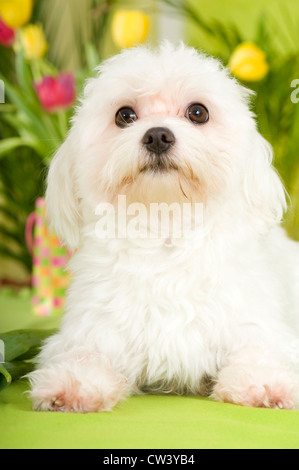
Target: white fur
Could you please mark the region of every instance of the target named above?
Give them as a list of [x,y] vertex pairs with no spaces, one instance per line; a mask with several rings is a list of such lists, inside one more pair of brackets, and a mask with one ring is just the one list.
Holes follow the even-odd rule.
[[[155,52],[139,46],[110,59],[99,68],[99,76],[89,81],[69,135],[50,165],[47,194],[48,211],[54,227],[60,237],[72,248],[78,248],[70,263],[73,278],[60,331],[47,340],[39,356],[38,369],[30,375],[34,408],[44,410],[99,411],[109,409],[130,394],[150,391],[201,394],[203,379],[210,375],[213,382],[212,396],[216,399],[244,405],[293,408],[299,405],[299,245],[288,239],[279,225],[286,206],[283,186],[272,165],[272,148],[258,133],[248,102],[251,93],[239,85],[219,62],[182,45],[174,47],[164,42]],[[95,207],[102,201],[115,203],[118,194],[125,194],[130,202],[204,202],[204,226],[202,232],[180,241],[120,239],[98,239],[95,234]],[[140,170],[147,156],[141,144],[142,137],[149,128],[157,126],[169,127],[177,139],[170,153],[180,169],[161,175]],[[193,102],[203,103],[209,110],[210,118],[205,125],[195,125],[185,118],[186,108]],[[120,129],[114,123],[115,112],[123,105],[133,106],[139,119],[128,128]]]

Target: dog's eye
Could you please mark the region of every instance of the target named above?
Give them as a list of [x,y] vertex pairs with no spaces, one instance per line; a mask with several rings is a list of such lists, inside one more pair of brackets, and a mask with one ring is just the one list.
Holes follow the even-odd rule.
[[207,109],[204,105],[197,103],[192,103],[187,109],[186,114],[185,116],[192,122],[196,124],[202,124],[206,123],[209,119],[209,113]]
[[117,111],[115,118],[115,122],[118,127],[124,128],[130,125],[135,121],[137,120],[137,116],[135,112],[132,108],[128,107],[123,107]]

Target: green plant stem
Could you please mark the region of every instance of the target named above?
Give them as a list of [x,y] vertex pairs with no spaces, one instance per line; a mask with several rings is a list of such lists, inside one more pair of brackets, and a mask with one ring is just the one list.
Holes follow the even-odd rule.
[[61,134],[61,138],[64,140],[68,132],[68,124],[66,114],[66,112],[62,110],[61,110],[57,112],[58,121]]
[[13,362],[6,362],[0,364],[0,391],[9,386],[12,382],[17,380],[30,372],[34,369],[34,363],[31,362],[15,361]]

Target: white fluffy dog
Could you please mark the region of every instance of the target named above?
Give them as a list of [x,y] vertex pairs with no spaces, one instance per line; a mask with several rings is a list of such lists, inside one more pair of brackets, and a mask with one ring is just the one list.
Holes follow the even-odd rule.
[[[248,104],[251,92],[239,85],[219,62],[182,45],[176,47],[164,42],[156,51],[140,47],[127,50],[105,62],[99,69],[99,76],[89,80],[68,136],[51,163],[46,197],[49,214],[57,234],[76,252],[71,261],[72,283],[67,296],[67,307],[59,332],[47,340],[39,356],[37,370],[30,374],[34,409],[83,412],[109,410],[131,394],[148,392],[208,395],[217,400],[249,406],[291,409],[299,405],[299,245],[288,239],[279,225],[286,207],[284,187],[272,166],[272,148],[258,133],[255,120]],[[192,236],[151,238],[125,237],[98,237],[95,228],[98,218],[96,207],[103,202],[116,206],[118,195],[126,196],[126,204],[142,203],[148,208],[151,203],[203,204],[203,225],[192,232]]]

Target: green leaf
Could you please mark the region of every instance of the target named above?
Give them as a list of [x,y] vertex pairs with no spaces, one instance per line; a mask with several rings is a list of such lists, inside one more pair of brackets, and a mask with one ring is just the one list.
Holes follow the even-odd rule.
[[19,50],[16,54],[15,61],[16,74],[18,83],[22,89],[26,92],[27,96],[29,95],[30,96],[35,97],[35,94],[33,84],[33,79],[32,74],[24,57],[23,51]]
[[41,136],[37,139],[36,133],[34,127],[30,121],[31,120],[25,120],[21,114],[17,115],[13,114],[7,114],[3,115],[3,119],[8,123],[19,133],[21,138],[27,142],[32,142],[31,149],[32,147],[47,164],[48,160],[53,156],[55,150],[61,144],[62,140],[61,137],[59,140],[55,139],[49,139],[49,134],[46,134],[46,123],[45,126],[45,135]]
[[0,246],[0,253],[1,257],[12,259],[21,263],[25,262],[24,261],[24,257],[23,253],[19,255],[15,253],[9,248],[4,246]]
[[0,158],[4,157],[6,155],[17,148],[23,146],[34,148],[36,147],[34,143],[31,141],[25,140],[19,137],[11,137],[13,138],[8,138],[1,141],[0,144]]
[[17,380],[30,372],[34,369],[34,365],[32,362],[14,361],[12,362],[6,362],[0,365],[0,391],[9,386],[12,382]]
[[16,242],[16,243],[20,243],[21,239],[20,237],[20,233],[18,231],[6,228],[5,225],[4,227],[2,222],[0,225],[0,232],[1,236],[3,236],[12,240]]
[[15,112],[17,108],[13,105],[8,103],[4,104],[0,104],[0,113],[8,113]]
[[0,333],[0,339],[4,342],[5,350],[5,360],[9,362],[24,356],[26,353],[26,358],[28,358],[28,353],[31,349],[33,355],[34,353],[35,355],[36,347],[41,347],[43,340],[54,334],[56,330],[33,330],[25,329],[23,330],[16,330],[10,331],[6,333]]
[[[21,116],[26,122],[30,121],[31,126],[35,133],[37,138],[46,139],[52,138],[52,140],[60,140],[60,136],[51,122],[48,118],[51,118],[44,111],[38,103],[37,104],[31,101],[28,98],[25,93],[24,93],[16,87],[6,81],[5,86],[7,95],[14,105],[17,107],[19,116]],[[43,119],[45,119],[46,123],[44,122]]]
[[7,370],[4,363],[0,363],[0,391],[7,387],[12,381],[12,377],[8,371]]
[[96,48],[93,43],[88,42],[86,45],[85,50],[86,60],[88,69],[91,71],[93,71],[100,63],[100,57],[98,52]]

